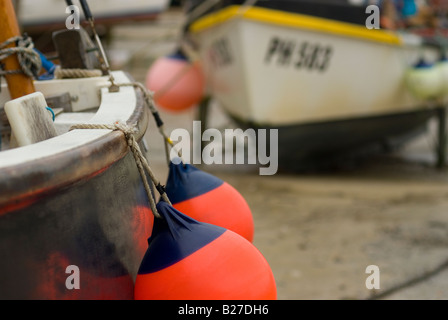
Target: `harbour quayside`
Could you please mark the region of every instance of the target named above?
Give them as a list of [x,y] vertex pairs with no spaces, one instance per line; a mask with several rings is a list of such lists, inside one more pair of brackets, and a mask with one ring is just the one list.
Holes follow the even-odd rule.
[[[258,129],[279,129],[279,166],[287,169],[314,168],[330,165],[335,160],[344,160],[351,156],[393,149],[426,130],[430,119],[436,117],[440,120],[438,164],[445,165],[445,108],[448,89],[447,62],[445,57],[446,37],[442,27],[386,29],[380,21],[386,11],[367,10],[368,3],[361,1],[300,0],[248,1],[209,1],[210,5],[191,20],[185,35],[197,49],[208,87],[208,92],[230,116],[242,126]],[[186,1],[186,11],[205,5],[197,1]]]
[[[6,79],[1,85],[0,100],[1,130],[0,176],[0,254],[3,258],[0,264],[0,299],[84,299],[189,300],[271,300],[277,297],[275,278],[267,261],[253,244],[254,224],[251,210],[242,195],[228,183],[185,162],[180,153],[170,162],[170,153],[176,146],[164,131],[163,122],[155,106],[155,94],[122,71],[112,71],[97,31],[92,13],[86,0],[79,1],[92,35],[83,28],[55,31],[52,36],[57,55],[56,65],[35,47],[30,36],[20,34],[11,0],[0,0],[0,59],[2,63],[1,76]],[[148,127],[149,118],[153,118],[165,145],[169,175],[165,186],[158,180],[147,159],[144,135]],[[74,6],[71,0],[65,0],[68,7]]]

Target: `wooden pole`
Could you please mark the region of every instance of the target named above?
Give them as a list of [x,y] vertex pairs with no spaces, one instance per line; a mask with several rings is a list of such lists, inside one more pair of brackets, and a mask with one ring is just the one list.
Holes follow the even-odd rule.
[[[0,44],[11,38],[20,35],[20,32],[14,9],[12,2],[12,0],[0,0]],[[8,89],[12,100],[26,95],[35,92],[33,81],[33,79],[23,74],[12,74],[5,76],[8,85]],[[4,70],[15,70],[20,69],[20,65],[16,55],[12,55],[1,62],[4,64]],[[14,47],[16,44],[12,44],[8,47]]]

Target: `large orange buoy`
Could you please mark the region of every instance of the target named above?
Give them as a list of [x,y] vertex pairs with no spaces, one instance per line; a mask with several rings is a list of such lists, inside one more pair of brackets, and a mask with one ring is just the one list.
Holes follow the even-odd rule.
[[134,298],[138,300],[148,299],[155,300],[272,300],[277,298],[277,294],[274,276],[267,262],[263,256],[253,244],[234,232],[217,226],[197,221],[183,214],[168,204],[162,201],[157,204],[157,209],[162,218],[155,219],[154,228],[151,237],[148,241],[149,245],[138,272],[134,289]]
[[199,62],[189,62],[182,53],[179,52],[169,56],[162,57],[156,60],[148,71],[146,78],[146,87],[150,90],[154,92],[154,101],[160,107],[169,111],[180,112],[198,104],[203,97],[204,93],[205,82],[201,67]]
[[193,218],[200,221],[220,226],[235,232],[252,242],[254,235],[254,226],[253,217],[249,206],[243,197],[236,189],[226,182],[189,164],[175,164],[171,162],[166,186],[166,190],[168,197],[176,209]]

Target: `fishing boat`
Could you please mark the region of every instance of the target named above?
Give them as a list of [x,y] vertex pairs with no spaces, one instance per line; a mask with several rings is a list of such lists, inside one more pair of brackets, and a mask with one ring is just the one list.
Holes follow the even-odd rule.
[[[170,0],[132,0],[128,1],[116,0],[95,0],[89,5],[94,13],[97,24],[108,26],[126,21],[146,21],[155,19],[170,6]],[[60,18],[65,16],[67,18],[70,11],[66,12],[67,6],[64,1],[54,0],[19,0],[17,6],[18,18],[20,25],[28,31],[38,31],[47,30],[50,28],[63,28],[65,25],[65,19]]]
[[[20,72],[16,73],[11,71],[20,66],[16,55],[4,56],[5,45],[1,49],[4,68],[6,81],[2,81],[0,96],[0,120],[1,141],[0,166],[0,299],[132,299],[135,280],[141,260],[147,247],[147,239],[151,232],[153,219],[148,203],[148,194],[142,182],[142,176],[128,142],[126,131],[111,129],[110,125],[120,123],[132,128],[131,135],[144,151],[143,136],[148,126],[148,112],[143,91],[133,84],[133,79],[123,71],[109,71],[106,58],[95,51],[103,70],[92,70],[88,62],[92,57],[82,30],[64,30],[55,37],[62,69],[79,62],[77,71],[91,75],[33,78]],[[0,5],[0,42],[13,39],[6,48],[15,48],[22,41],[11,0],[1,0]],[[91,129],[84,128],[88,124],[93,125]],[[102,49],[100,41],[96,46]]]
[[[307,168],[326,164],[338,158],[374,150],[389,150],[426,130],[428,121],[436,116],[444,98],[440,95],[424,97],[415,95],[409,85],[408,72],[423,59],[426,63],[433,64],[439,60],[441,55],[440,47],[420,36],[406,31],[366,28],[366,20],[371,14],[366,12],[366,7],[351,1],[306,0],[244,1],[218,1],[191,20],[186,35],[197,48],[207,82],[209,93],[231,117],[244,127],[271,129],[279,129],[279,166],[290,168]],[[187,1],[187,13],[200,5],[198,1]]]

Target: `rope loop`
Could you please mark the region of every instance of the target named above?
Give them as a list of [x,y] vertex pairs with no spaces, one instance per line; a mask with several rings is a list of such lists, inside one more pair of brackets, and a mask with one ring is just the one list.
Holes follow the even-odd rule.
[[[24,34],[23,36],[19,36],[13,37],[0,44],[0,61],[5,59],[12,55],[16,54],[20,65],[21,69],[17,70],[0,70],[0,76],[23,73],[28,76],[32,78],[37,78],[39,72],[42,66],[42,63],[39,55],[34,49],[34,44],[32,40],[28,35]],[[10,45],[15,43],[16,47],[7,47]]]
[[164,201],[171,205],[171,203],[165,192],[165,187],[161,185],[161,184],[154,174],[140,148],[135,136],[137,129],[135,126],[130,126],[125,123],[118,121],[113,124],[76,124],[72,126],[69,131],[76,129],[105,129],[123,132],[127,144],[131,150],[143,183],[153,213],[156,218],[161,218],[161,217],[157,210],[154,196],[153,194],[147,178],[146,173],[148,174],[151,180],[153,187],[155,187]]

